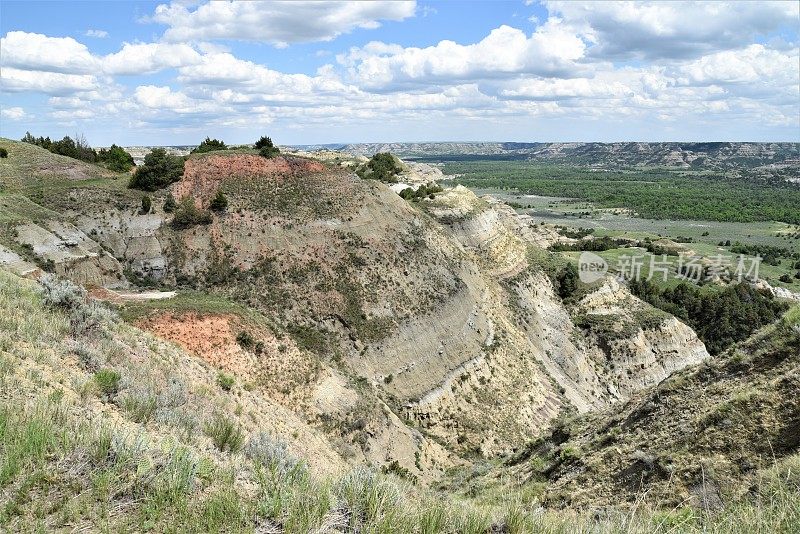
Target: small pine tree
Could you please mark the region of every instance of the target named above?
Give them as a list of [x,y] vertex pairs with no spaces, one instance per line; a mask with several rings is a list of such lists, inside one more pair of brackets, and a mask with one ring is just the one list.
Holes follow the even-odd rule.
[[191,151],[191,153],[202,153],[220,150],[226,150],[227,148],[226,144],[223,141],[206,137],[196,148]]
[[228,200],[222,191],[217,191],[215,197],[211,200],[210,205],[210,209],[215,212],[222,212],[227,208],[228,204]]
[[265,147],[273,148],[275,146],[274,145],[270,137],[264,136],[263,136],[253,145],[257,149],[261,149]]
[[152,205],[152,201],[150,197],[146,195],[142,197],[141,202],[141,212],[142,214],[146,214],[150,213]]
[[7,149],[3,148],[0,148],[0,158],[7,158],[8,156],[8,154]]
[[172,193],[168,191],[166,199],[163,206],[164,213],[170,213],[174,212],[177,207],[177,203]]

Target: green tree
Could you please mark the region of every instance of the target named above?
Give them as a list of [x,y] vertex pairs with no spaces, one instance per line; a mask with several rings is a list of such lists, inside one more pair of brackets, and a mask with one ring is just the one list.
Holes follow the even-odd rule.
[[177,207],[177,203],[172,193],[168,191],[163,207],[164,213],[172,213]]
[[143,165],[139,167],[131,179],[128,187],[145,191],[155,191],[179,180],[183,174],[184,162],[183,158],[168,155],[165,149],[161,148],[154,148],[145,157]]
[[228,199],[221,190],[218,190],[216,194],[210,203],[210,209],[215,212],[222,212],[227,208],[228,204]]
[[102,148],[97,154],[97,160],[102,163],[111,170],[118,172],[127,172],[135,165],[133,157],[121,147],[117,146],[116,144],[112,144],[108,150]]
[[254,145],[255,149],[260,149],[265,147],[272,148],[274,147],[273,143],[270,137],[264,136],[262,136]]
[[152,201],[150,197],[146,195],[142,197],[141,204],[141,212],[142,214],[146,214],[150,213],[152,205]]
[[4,148],[0,148],[0,158],[6,158],[8,157],[8,153],[6,149]]
[[227,148],[226,144],[223,141],[206,137],[206,139],[199,144],[196,148],[191,151],[191,153],[202,153],[220,150],[226,150]]
[[577,268],[573,263],[569,263],[557,274],[558,288],[558,292],[562,299],[566,299],[574,294],[578,287],[578,277],[579,279]]

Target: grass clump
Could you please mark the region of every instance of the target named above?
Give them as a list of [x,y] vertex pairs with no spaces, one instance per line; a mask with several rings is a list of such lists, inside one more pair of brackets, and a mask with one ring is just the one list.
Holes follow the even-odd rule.
[[120,373],[111,369],[102,369],[94,373],[93,378],[99,392],[107,397],[115,394],[119,391],[121,377]]
[[241,449],[244,441],[244,435],[240,426],[234,421],[218,412],[204,427],[204,432],[212,441],[219,451],[237,452]]
[[217,383],[223,390],[227,392],[231,390],[235,382],[235,380],[233,376],[220,372],[217,377]]

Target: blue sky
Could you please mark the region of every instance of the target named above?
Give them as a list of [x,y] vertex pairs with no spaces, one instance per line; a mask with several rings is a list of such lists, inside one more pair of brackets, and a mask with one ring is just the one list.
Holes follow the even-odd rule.
[[384,141],[518,141],[721,140],[800,141],[800,9],[797,2],[437,2],[238,2],[0,2],[0,135],[17,139],[26,132],[57,137],[81,131],[92,144],[191,144],[208,135],[234,143],[251,141],[264,133],[285,144]]

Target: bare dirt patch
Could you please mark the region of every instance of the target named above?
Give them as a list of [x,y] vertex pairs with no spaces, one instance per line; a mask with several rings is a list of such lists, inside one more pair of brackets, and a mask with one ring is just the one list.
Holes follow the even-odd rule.
[[229,155],[212,155],[196,158],[192,158],[186,161],[182,180],[174,186],[174,193],[177,199],[190,194],[203,206],[207,206],[211,199],[219,188],[221,183],[226,180],[257,177],[270,178],[278,183],[286,178],[302,174],[319,173],[325,171],[325,167],[321,162],[297,158],[278,157],[269,159],[257,155],[243,154],[233,154]]
[[[294,408],[306,406],[311,397],[311,385],[315,382],[320,369],[319,362],[311,355],[298,349],[290,340],[279,339],[270,333],[245,324],[238,316],[230,314],[204,314],[192,312],[181,313],[168,312],[149,316],[136,322],[136,326],[180,346],[190,353],[219,369],[234,375],[240,384],[260,388],[272,398]],[[246,350],[237,343],[237,334],[245,330],[253,337],[254,345]]]

